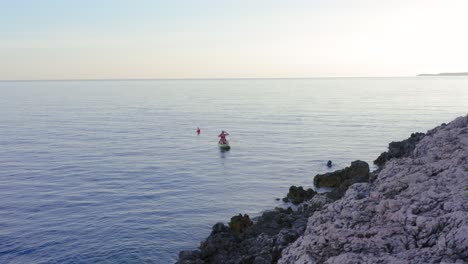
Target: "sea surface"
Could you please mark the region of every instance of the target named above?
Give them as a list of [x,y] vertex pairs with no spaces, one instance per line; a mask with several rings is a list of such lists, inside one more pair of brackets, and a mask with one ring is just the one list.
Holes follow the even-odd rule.
[[[255,216],[263,210],[284,204],[274,199],[284,197],[291,184],[311,187],[314,174],[330,171],[325,165],[329,159],[335,164],[331,170],[343,168],[358,158],[371,163],[387,146],[390,141],[405,139],[413,132],[427,130],[468,113],[468,77],[415,77],[411,78],[327,78],[305,79],[182,80],[72,81],[46,81],[0,82],[0,263],[174,263],[180,250],[195,249],[210,232],[212,225],[217,222],[227,222],[234,214],[245,213]],[[217,145],[217,137],[221,130],[230,132],[231,151],[221,152]],[[202,129],[197,137],[196,128]]]

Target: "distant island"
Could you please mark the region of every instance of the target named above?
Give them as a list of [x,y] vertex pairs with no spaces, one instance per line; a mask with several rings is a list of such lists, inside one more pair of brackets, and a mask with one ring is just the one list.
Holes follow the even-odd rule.
[[456,73],[446,73],[430,74],[419,74],[416,76],[468,76],[468,72],[458,72]]

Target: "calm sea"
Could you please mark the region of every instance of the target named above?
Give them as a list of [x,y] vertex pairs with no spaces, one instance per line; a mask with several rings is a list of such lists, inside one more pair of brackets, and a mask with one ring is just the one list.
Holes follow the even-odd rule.
[[[241,80],[57,81],[21,82],[0,82],[0,263],[170,263],[175,261],[178,251],[196,248],[209,233],[212,225],[219,221],[228,221],[233,214],[246,213],[256,216],[260,211],[282,204],[274,198],[283,198],[291,184],[311,187],[314,174],[326,172],[326,160],[333,160],[335,169],[343,168],[357,158],[371,163],[390,141],[407,138],[411,132],[427,130],[468,113],[468,77],[417,77],[411,78],[345,78]],[[222,153],[217,146],[217,136],[222,129],[228,131],[232,149]],[[201,127],[201,134],[197,136],[196,127]]]

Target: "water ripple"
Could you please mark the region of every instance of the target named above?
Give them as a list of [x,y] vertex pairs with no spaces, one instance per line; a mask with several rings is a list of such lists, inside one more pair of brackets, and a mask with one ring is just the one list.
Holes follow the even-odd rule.
[[[283,197],[291,184],[311,187],[314,174],[331,171],[324,165],[330,158],[338,170],[357,158],[371,162],[391,141],[407,137],[412,132],[423,131],[466,113],[468,78],[445,78],[437,82],[427,78],[357,79],[251,80],[96,82],[0,82],[0,201],[0,263],[173,263],[179,250],[195,248],[201,239],[207,236],[213,223],[228,220],[232,215],[243,212],[256,216],[260,211],[282,204],[274,199]],[[229,131],[232,147],[229,152],[221,152],[217,146],[217,136],[221,129]],[[196,126],[202,129],[200,137],[195,134]]]

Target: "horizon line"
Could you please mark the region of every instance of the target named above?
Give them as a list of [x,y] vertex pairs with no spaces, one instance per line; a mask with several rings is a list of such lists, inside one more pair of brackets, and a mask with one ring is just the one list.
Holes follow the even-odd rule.
[[[303,77],[232,77],[208,78],[210,77],[202,78],[94,78],[72,79],[0,79],[0,82],[33,82],[62,81],[153,81],[184,81],[223,80],[264,80],[287,79],[321,79],[344,78],[392,78],[425,77],[433,77],[431,76],[405,75],[400,75],[398,76],[325,76]],[[435,76],[438,77],[445,77],[443,76]],[[447,76],[450,77],[457,77],[455,76]]]

